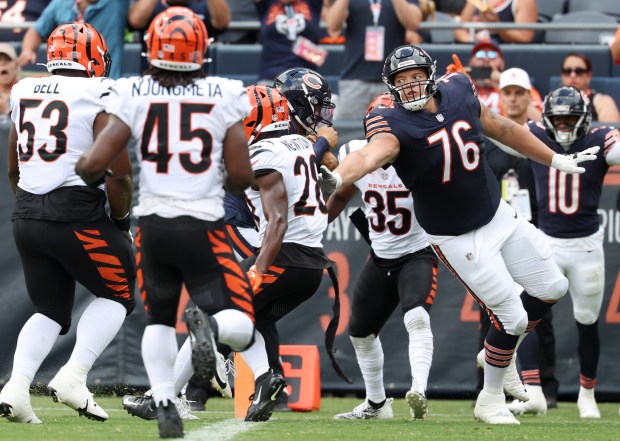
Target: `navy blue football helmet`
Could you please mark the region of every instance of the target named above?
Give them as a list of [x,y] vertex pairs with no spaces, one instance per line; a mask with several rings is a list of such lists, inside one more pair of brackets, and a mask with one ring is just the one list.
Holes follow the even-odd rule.
[[[543,103],[543,122],[548,136],[560,144],[564,147],[568,147],[578,139],[586,135],[590,127],[592,116],[589,106],[589,101],[585,94],[578,89],[572,86],[563,86],[554,90],[547,95]],[[557,129],[554,121],[556,116],[571,116],[576,118],[576,122],[570,131],[562,131]]]

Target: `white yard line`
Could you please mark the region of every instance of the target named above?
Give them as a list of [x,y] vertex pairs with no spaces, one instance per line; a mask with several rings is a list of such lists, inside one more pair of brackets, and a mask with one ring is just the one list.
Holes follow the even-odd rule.
[[201,428],[196,430],[186,431],[184,440],[193,441],[202,441],[206,439],[210,441],[226,441],[233,440],[238,434],[259,428],[260,424],[250,422],[246,422],[240,419],[236,419],[232,418],[215,423],[206,425]]

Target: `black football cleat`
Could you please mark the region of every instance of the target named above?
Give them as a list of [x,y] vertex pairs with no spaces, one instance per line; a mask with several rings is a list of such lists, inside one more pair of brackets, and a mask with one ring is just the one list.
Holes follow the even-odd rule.
[[277,400],[286,385],[285,379],[279,374],[270,371],[260,376],[255,383],[255,393],[250,397],[251,403],[244,421],[260,422],[268,421],[272,414]]

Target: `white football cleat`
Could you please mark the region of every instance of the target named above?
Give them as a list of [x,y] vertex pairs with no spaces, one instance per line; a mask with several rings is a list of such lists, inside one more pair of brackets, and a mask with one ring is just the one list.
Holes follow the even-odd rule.
[[577,403],[578,408],[579,412],[581,418],[588,419],[598,419],[601,417],[600,412],[597,405],[594,394],[594,389],[587,389],[582,386],[580,386]]
[[527,385],[526,387],[530,400],[526,402],[515,400],[508,404],[508,409],[515,415],[531,414],[536,415],[545,415],[547,412],[547,402],[541,386]]
[[5,417],[11,422],[37,424],[43,423],[34,413],[32,408],[30,399],[29,388],[23,389],[17,382],[9,380],[0,393],[0,416]]
[[382,408],[376,409],[369,405],[367,398],[362,404],[356,406],[351,412],[334,415],[334,419],[339,420],[378,419],[393,419],[393,413],[392,406],[393,398],[387,398]]
[[504,394],[502,393],[496,395],[487,392],[483,389],[477,398],[474,410],[474,416],[476,420],[484,423],[496,425],[519,425],[520,423],[510,411],[507,407]]
[[93,395],[86,386],[86,378],[81,378],[81,376],[70,371],[70,367],[64,366],[48,384],[48,395],[52,396],[54,401],[62,403],[75,410],[81,415],[85,416],[90,419],[98,421],[106,421],[109,417],[107,413],[95,402]]
[[198,420],[199,418],[191,413],[190,402],[184,397],[186,396],[182,396],[174,399],[174,404],[181,419],[190,420]]
[[[507,368],[503,384],[503,388],[506,393],[516,399],[525,402],[529,401],[530,398],[521,380],[516,368],[516,356],[513,356],[511,362]],[[485,363],[485,350],[483,349],[477,354],[477,366],[484,369]]]
[[230,372],[229,363],[233,363],[228,360],[220,353],[216,351],[216,373],[210,381],[212,387],[222,395],[222,397],[230,399],[233,397],[231,388],[230,384],[228,380],[228,373]]
[[424,393],[413,388],[407,392],[405,398],[408,405],[409,405],[411,416],[413,420],[420,419],[424,419],[427,415],[428,405],[427,400]]

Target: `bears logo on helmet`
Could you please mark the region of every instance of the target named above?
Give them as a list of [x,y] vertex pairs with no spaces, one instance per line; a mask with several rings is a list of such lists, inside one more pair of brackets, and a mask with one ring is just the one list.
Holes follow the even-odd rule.
[[266,85],[249,85],[246,90],[252,109],[249,116],[245,118],[243,123],[248,144],[252,144],[253,141],[258,138],[260,134],[267,132],[288,132],[290,125],[289,112],[286,98],[276,89]]
[[46,66],[49,72],[61,69],[78,70],[85,71],[89,77],[108,77],[112,61],[104,38],[94,27],[86,22],[59,25],[50,35],[47,44],[47,62]]
[[328,83],[319,73],[307,68],[290,68],[277,75],[274,82],[274,87],[284,94],[287,100],[291,116],[309,133],[315,133],[319,124],[332,125],[331,121],[335,104],[331,101],[332,93]]
[[175,71],[195,71],[200,69],[204,63],[209,41],[207,30],[202,20],[193,12],[189,9],[184,7],[170,7],[163,11],[154,18],[144,36],[147,47],[147,55],[151,65],[161,69]]

